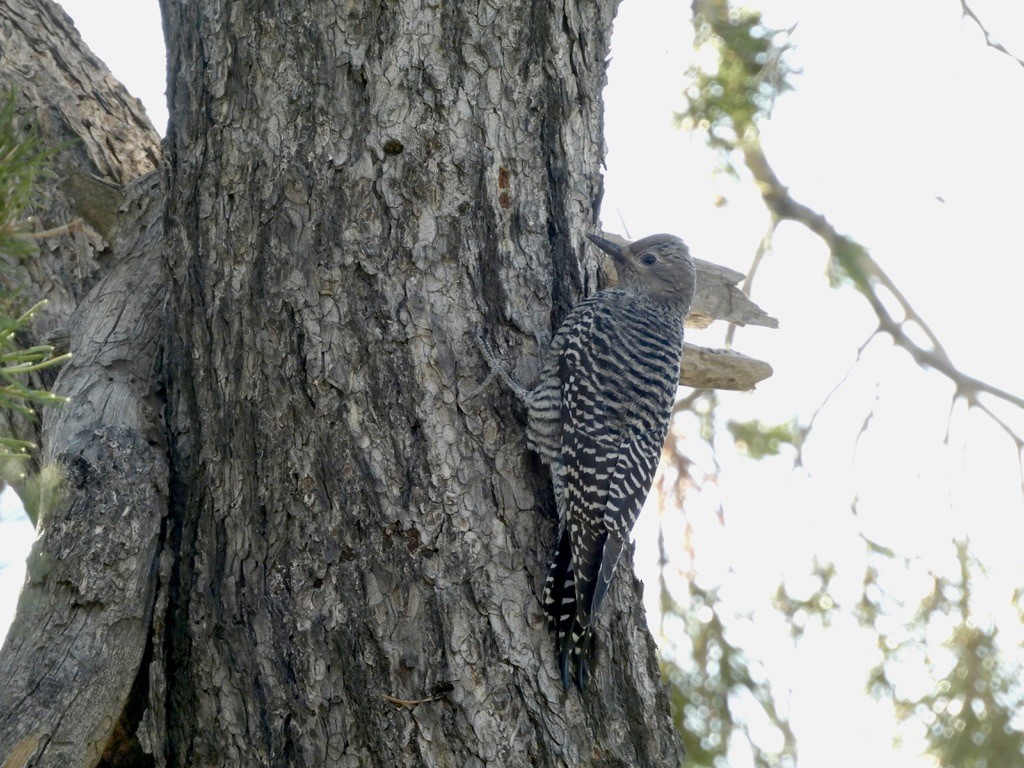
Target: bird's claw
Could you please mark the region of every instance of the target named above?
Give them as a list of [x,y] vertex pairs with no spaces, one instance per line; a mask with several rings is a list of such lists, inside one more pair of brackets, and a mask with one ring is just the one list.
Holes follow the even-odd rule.
[[495,377],[500,377],[512,391],[520,402],[526,403],[528,392],[508,374],[494,353],[483,334],[475,334],[474,340],[481,354],[490,368],[490,372],[483,382],[462,400],[466,401],[471,400],[488,387]]

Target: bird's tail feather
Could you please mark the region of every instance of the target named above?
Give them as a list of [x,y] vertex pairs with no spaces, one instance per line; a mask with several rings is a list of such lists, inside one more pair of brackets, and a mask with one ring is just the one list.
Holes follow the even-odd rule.
[[613,578],[623,545],[623,540],[614,534],[606,536],[600,561],[600,568],[596,579],[588,613],[592,616],[596,615],[603,602]]
[[576,587],[572,563],[572,554],[568,532],[562,531],[558,547],[545,582],[544,593],[544,608],[550,625],[556,636],[556,648],[563,685],[567,690],[572,679],[582,692],[589,674],[586,652],[590,637],[590,629],[579,624]]

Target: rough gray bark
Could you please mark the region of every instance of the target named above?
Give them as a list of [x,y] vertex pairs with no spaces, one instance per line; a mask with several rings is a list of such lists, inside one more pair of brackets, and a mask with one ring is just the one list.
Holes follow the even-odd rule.
[[[40,179],[37,185],[44,208],[34,211],[43,228],[57,226],[78,217],[93,218],[93,195],[88,184],[75,185],[75,178],[98,178],[117,188],[156,168],[159,161],[159,139],[136,99],[132,98],[82,42],[70,20],[56,4],[39,0],[6,0],[0,7],[0,90],[14,90],[27,120],[37,127],[49,146],[64,145],[53,166],[55,177]],[[101,277],[110,258],[109,242],[91,225],[76,230],[71,237],[40,241],[40,256],[29,261],[30,273],[27,277],[33,287],[45,291],[49,303],[34,326],[42,337],[55,328],[66,327],[68,316]]]
[[[155,169],[159,156],[159,139],[140,107],[82,42],[68,17],[53,3],[40,0],[6,0],[0,7],[0,92],[15,92],[25,124],[35,126],[49,147],[62,147],[51,165],[56,174],[37,180],[39,206],[30,212],[37,222],[37,229],[51,229],[82,217],[86,223],[68,236],[39,241],[39,256],[26,261],[20,271],[0,273],[0,291],[29,285],[26,295],[46,297],[48,304],[35,315],[33,326],[36,342],[57,339],[66,344],[70,315],[112,264],[112,230],[97,225],[100,219],[111,220],[111,208],[119,206],[118,189],[133,179]],[[40,424],[0,416],[6,433],[40,443]],[[53,384],[53,371],[48,371],[35,382],[47,387]],[[95,191],[102,186],[108,190],[107,199],[101,201]]]
[[121,186],[155,167],[159,140],[136,103],[82,44],[69,19],[51,3],[13,0],[0,7],[0,89],[16,91],[20,111],[50,146],[64,146],[52,164],[56,176],[40,180],[42,207],[32,212],[42,230],[81,217],[86,221],[69,236],[40,242],[40,251],[13,280],[26,286],[26,294],[50,300],[34,324],[35,341],[57,336],[67,339],[75,356],[59,375],[55,389],[75,396],[70,406],[49,412],[41,432],[39,423],[15,423],[20,435],[41,442],[43,462],[61,468],[64,487],[59,497],[44,505],[15,622],[0,654],[0,758],[6,768],[27,765],[95,765],[124,711],[148,637],[161,520],[167,510],[167,467],[162,425],[153,409],[156,357],[161,333],[160,303],[152,300],[167,284],[159,278],[161,205],[154,189],[155,178],[134,187],[115,241],[115,209],[124,196]]
[[[275,4],[165,3],[171,77],[169,239],[173,276],[170,368],[175,519],[180,549],[173,578],[165,669],[175,670],[152,687],[168,689],[166,755],[171,765],[675,765],[681,759],[635,579],[624,578],[602,625],[594,688],[585,697],[562,692],[538,595],[553,541],[552,502],[544,473],[525,448],[523,414],[512,411],[507,393],[461,403],[487,372],[472,337],[485,328],[528,381],[554,321],[595,285],[596,262],[579,262],[600,196],[601,99],[614,2],[425,4]],[[442,698],[409,710],[383,698],[425,699],[443,683],[452,687]]]
[[102,754],[125,707],[150,632],[162,522],[167,512],[167,448],[162,425],[158,367],[163,331],[163,297],[166,287],[159,250],[162,209],[158,178],[151,173],[129,188],[129,201],[122,217],[118,251],[129,255],[97,284],[70,319],[72,359],[59,374],[53,390],[72,398],[67,407],[45,412],[43,466],[58,468],[62,482],[55,499],[43,512],[16,618],[0,654],[0,756],[15,749],[15,744],[32,743],[37,765],[94,765]]
[[94,765],[101,758],[124,711],[149,636],[162,522],[168,509],[166,443],[162,425],[158,368],[163,329],[163,298],[166,288],[159,245],[163,211],[158,178],[152,173],[130,187],[116,252],[129,254],[96,285],[70,319],[72,360],[61,371],[53,390],[72,399],[66,407],[45,412],[43,465],[60,469],[61,482],[56,498],[42,512],[15,621],[0,653],[0,756],[30,747],[34,762],[13,765]]
[[553,503],[545,471],[524,445],[525,416],[499,387],[465,403],[487,371],[471,339],[485,329],[523,382],[531,381],[550,331],[574,302],[599,287],[596,254],[584,256],[583,235],[595,229],[602,151],[600,94],[615,2],[423,4],[165,2],[171,102],[166,212],[157,176],[127,184],[150,168],[159,151],[145,121],[48,1],[15,0],[0,9],[0,74],[22,88],[52,137],[81,136],[51,190],[57,216],[86,218],[83,231],[43,254],[29,281],[60,298],[40,334],[67,332],[76,356],[56,384],[74,403],[45,421],[45,455],[65,469],[67,492],[44,521],[14,628],[0,657],[0,765],[13,766],[426,765],[672,766],[682,758],[628,557],[599,624],[596,674],[587,696],[561,690],[538,596],[554,539]]

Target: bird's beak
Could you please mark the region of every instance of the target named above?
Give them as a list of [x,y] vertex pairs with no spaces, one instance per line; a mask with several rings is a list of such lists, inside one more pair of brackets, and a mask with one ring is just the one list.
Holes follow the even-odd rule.
[[621,263],[625,261],[625,255],[623,254],[622,247],[608,240],[591,234],[585,236],[602,250],[611,256],[617,264]]

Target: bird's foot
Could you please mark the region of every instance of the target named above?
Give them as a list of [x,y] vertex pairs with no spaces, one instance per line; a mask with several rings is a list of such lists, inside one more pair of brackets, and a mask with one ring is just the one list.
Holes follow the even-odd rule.
[[476,335],[474,339],[479,350],[490,368],[490,372],[483,382],[463,399],[464,402],[473,399],[486,389],[495,378],[500,378],[509,388],[521,403],[526,404],[529,392],[511,377],[498,360],[486,339],[481,335]]

